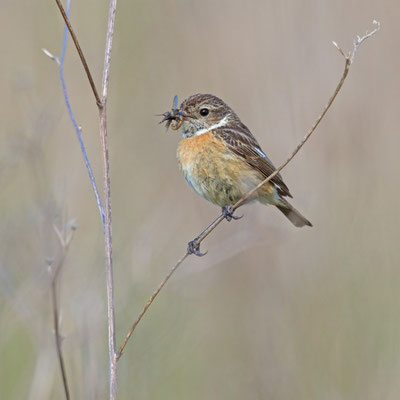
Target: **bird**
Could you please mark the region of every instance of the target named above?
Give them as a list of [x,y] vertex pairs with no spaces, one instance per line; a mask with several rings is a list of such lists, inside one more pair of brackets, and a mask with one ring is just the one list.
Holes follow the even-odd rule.
[[[166,127],[175,130],[182,128],[182,137],[178,144],[177,153],[178,163],[186,181],[201,197],[221,207],[224,215],[228,221],[241,218],[232,214],[232,206],[275,171],[276,169],[251,132],[241,121],[237,114],[221,99],[211,94],[194,94],[183,101],[178,109],[176,105],[170,112],[164,113],[161,123],[167,121]],[[285,197],[293,198],[281,175],[278,174],[260,188],[245,202],[258,201],[263,204],[274,206],[286,216],[295,227],[312,226],[311,222],[289,203]],[[177,96],[173,104],[177,104]]]

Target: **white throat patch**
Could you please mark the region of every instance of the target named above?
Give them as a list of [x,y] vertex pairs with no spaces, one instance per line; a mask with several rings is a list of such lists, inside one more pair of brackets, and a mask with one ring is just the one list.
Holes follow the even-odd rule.
[[218,123],[211,126],[210,127],[201,129],[195,132],[194,136],[198,136],[206,133],[218,128],[225,126],[228,122],[228,115],[227,115],[219,122]]

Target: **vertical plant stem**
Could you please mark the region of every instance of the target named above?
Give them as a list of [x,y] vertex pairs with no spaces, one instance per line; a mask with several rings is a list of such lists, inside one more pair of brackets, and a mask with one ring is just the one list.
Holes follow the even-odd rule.
[[53,311],[53,320],[55,335],[57,355],[58,357],[61,373],[66,400],[70,400],[70,397],[67,378],[64,360],[61,347],[61,338],[59,330],[59,319],[57,297],[57,280],[55,276],[51,284],[51,295]]
[[[59,310],[57,296],[58,279],[66,257],[70,244],[72,240],[75,227],[70,223],[63,228],[64,233],[63,235],[55,225],[53,227],[60,243],[61,252],[56,263],[49,270],[51,277],[51,300],[53,312],[53,319],[56,348],[63,384],[66,400],[70,399],[67,375],[65,365],[62,349],[62,342],[59,323]],[[69,224],[72,232],[70,234],[65,240],[65,231]]]
[[110,0],[104,62],[102,82],[101,107],[99,105],[100,127],[100,134],[102,147],[103,169],[104,195],[105,225],[104,229],[105,239],[105,247],[106,269],[108,322],[109,365],[109,396],[110,400],[115,400],[117,397],[117,367],[116,350],[115,327],[114,293],[113,276],[112,249],[111,207],[110,171],[107,128],[107,117],[106,110],[110,69],[111,55],[115,16],[117,0]]

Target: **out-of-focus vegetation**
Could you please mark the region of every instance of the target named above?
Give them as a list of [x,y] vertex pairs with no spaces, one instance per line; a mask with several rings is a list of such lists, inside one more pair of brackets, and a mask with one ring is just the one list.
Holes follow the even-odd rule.
[[[398,197],[400,193],[399,129],[400,57],[398,46],[400,8],[395,0],[244,2],[235,0],[211,1],[141,1],[118,3],[109,103],[117,337],[119,344],[148,297],[191,240],[217,215],[219,210],[198,197],[185,183],[174,160],[178,134],[164,132],[156,115],[168,110],[175,93],[181,100],[196,92],[210,92],[223,98],[247,124],[276,165],[290,153],[320,113],[343,71],[343,58],[331,44],[332,39],[348,50],[356,34],[363,34],[374,18],[383,23],[380,33],[361,48],[342,91],[313,138],[282,173],[295,198],[293,202],[314,224],[312,229],[296,229],[274,209],[255,204],[244,208],[245,219],[220,226],[201,246],[210,253],[203,258],[190,257],[164,289],[136,331],[119,364],[119,399],[398,399],[400,367],[400,274]],[[0,11],[2,61],[0,65],[0,216],[0,397],[6,399],[52,399],[64,397],[54,343],[47,262],[56,256],[59,246],[52,227],[74,218],[78,226],[61,275],[60,300],[64,352],[72,399],[105,399],[107,391],[107,338],[102,226],[73,129],[64,106],[56,64],[40,52],[43,47],[59,55],[64,25],[54,2],[2,1]],[[98,182],[102,184],[97,109],[78,57],[70,42],[64,69],[73,109],[80,124]],[[71,19],[96,80],[100,82],[108,3],[91,0],[72,3]]]

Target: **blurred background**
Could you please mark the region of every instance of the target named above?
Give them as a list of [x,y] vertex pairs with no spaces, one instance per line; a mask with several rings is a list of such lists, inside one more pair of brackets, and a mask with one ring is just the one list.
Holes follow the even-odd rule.
[[[179,135],[159,125],[159,114],[169,109],[176,93],[180,101],[195,93],[212,93],[224,99],[239,115],[277,166],[289,155],[320,114],[343,72],[344,60],[331,43],[333,39],[345,50],[351,50],[353,38],[373,29],[372,19],[380,20],[383,29],[361,47],[342,91],[313,137],[282,173],[294,196],[293,203],[314,224],[313,228],[296,229],[275,209],[256,204],[242,208],[243,220],[222,224],[201,246],[210,252],[203,258],[190,257],[176,272],[139,325],[119,363],[119,399],[398,399],[400,390],[399,195],[399,129],[400,55],[398,49],[400,7],[395,0],[281,1],[138,1],[118,3],[108,106],[112,190],[116,317],[118,345],[156,286],[186,250],[186,244],[219,214],[219,209],[196,195],[186,184],[174,158]],[[78,225],[60,275],[59,300],[64,353],[71,394],[74,399],[102,399],[107,397],[108,361],[105,273],[102,225],[79,148],[61,93],[57,64],[42,53],[42,47],[59,56],[64,25],[54,1],[39,2],[2,0],[0,7],[2,61],[0,65],[0,217],[0,398],[5,399],[61,399],[64,395],[54,342],[48,264],[61,254],[53,224],[60,229],[71,219]],[[100,190],[103,190],[97,108],[78,56],[69,40],[64,70],[73,110],[80,125]],[[95,79],[100,89],[108,1],[72,1],[71,20]]]

